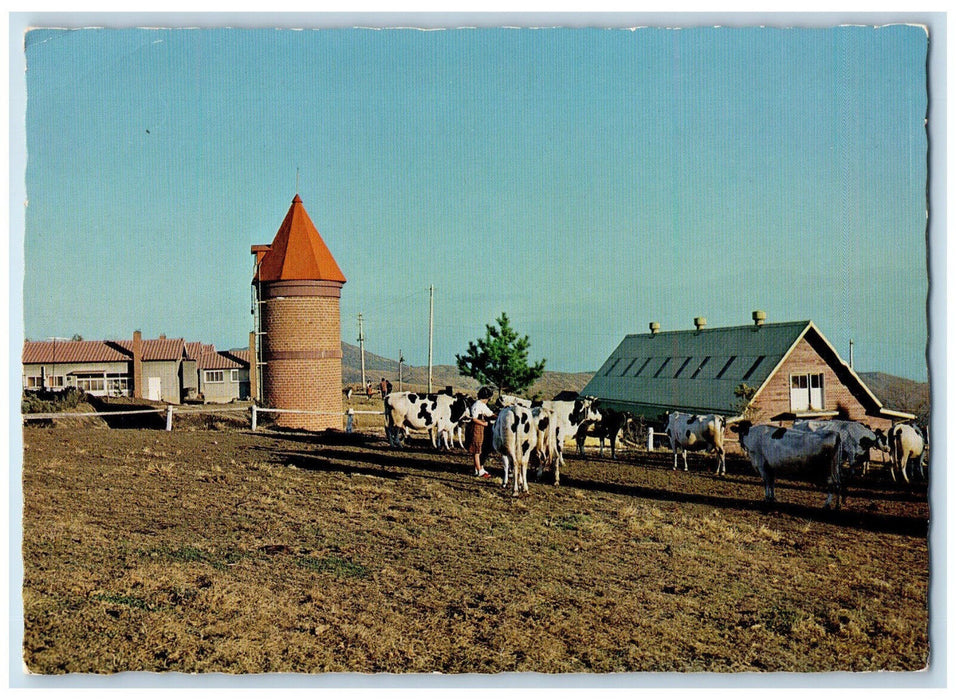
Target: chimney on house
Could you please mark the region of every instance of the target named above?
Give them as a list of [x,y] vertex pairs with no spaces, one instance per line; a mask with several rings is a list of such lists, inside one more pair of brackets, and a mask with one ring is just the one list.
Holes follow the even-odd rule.
[[766,311],[759,310],[755,310],[752,314],[752,318],[756,327],[759,327],[763,325],[767,317]]
[[651,322],[649,325],[649,329],[652,336],[656,336],[660,329],[660,324],[657,322]]
[[706,326],[707,320],[705,317],[694,317],[694,324],[698,332]]
[[159,337],[160,340],[166,340],[166,335],[164,334],[160,334]]
[[133,334],[133,394],[134,398],[143,399],[143,375],[142,358],[143,352],[141,331],[137,330]]

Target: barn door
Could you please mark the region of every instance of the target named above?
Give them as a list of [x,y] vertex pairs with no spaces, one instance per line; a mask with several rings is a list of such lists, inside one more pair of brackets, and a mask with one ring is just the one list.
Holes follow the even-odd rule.
[[161,377],[148,377],[148,400],[161,401],[162,399]]

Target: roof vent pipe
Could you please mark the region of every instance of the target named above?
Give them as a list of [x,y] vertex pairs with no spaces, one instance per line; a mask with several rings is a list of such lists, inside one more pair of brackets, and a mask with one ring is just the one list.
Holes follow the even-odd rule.
[[752,316],[755,326],[762,326],[766,320],[767,316],[766,312],[760,310],[756,310],[752,312]]
[[697,330],[699,331],[706,326],[707,320],[705,317],[694,317],[694,324]]
[[649,324],[649,328],[652,336],[656,335],[659,331],[661,325],[657,322],[652,322]]

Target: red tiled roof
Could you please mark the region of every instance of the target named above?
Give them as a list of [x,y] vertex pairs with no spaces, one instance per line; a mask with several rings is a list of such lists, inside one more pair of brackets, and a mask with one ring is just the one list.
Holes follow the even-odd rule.
[[129,362],[132,358],[131,347],[128,355],[123,349],[102,341],[26,341],[23,346],[22,359],[22,364],[67,363],[98,362]]
[[213,351],[204,353],[199,359],[197,364],[198,368],[203,370],[224,369],[238,369],[242,367],[240,363],[222,353]]
[[191,342],[185,342],[186,357],[190,360],[198,360],[202,352],[203,344],[200,342]]
[[[268,251],[263,254],[259,265],[257,279],[264,282],[283,280],[315,280],[347,282],[343,274],[308,215],[297,193]],[[260,247],[253,245],[253,253]]]
[[[143,361],[172,361],[181,359],[185,353],[185,341],[181,338],[174,339],[151,339],[142,341],[143,353]],[[133,340],[125,340],[114,341],[114,344],[120,346],[132,355],[133,347]]]
[[245,366],[249,365],[251,361],[251,353],[249,348],[242,348],[238,349],[234,349],[222,352],[227,356],[239,362]]

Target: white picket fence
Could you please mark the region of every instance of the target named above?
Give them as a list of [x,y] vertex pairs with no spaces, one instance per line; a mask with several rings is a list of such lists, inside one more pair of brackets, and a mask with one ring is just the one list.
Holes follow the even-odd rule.
[[358,414],[377,415],[383,415],[382,411],[356,411],[351,408],[347,411],[329,412],[263,408],[253,405],[249,407],[204,407],[200,408],[186,407],[175,407],[171,405],[149,409],[140,409],[124,411],[111,411],[87,413],[67,413],[63,412],[53,413],[21,414],[23,422],[34,420],[46,420],[58,418],[81,418],[98,417],[103,418],[128,415],[166,413],[166,431],[173,431],[173,417],[175,413],[183,414],[250,413],[250,429],[254,431],[258,428],[258,414],[263,413],[339,416],[347,420],[347,431],[351,432],[351,422],[350,417]]

